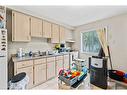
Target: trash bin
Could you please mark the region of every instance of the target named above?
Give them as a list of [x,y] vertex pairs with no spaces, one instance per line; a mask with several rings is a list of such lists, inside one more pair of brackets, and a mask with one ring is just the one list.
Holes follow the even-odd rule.
[[12,78],[9,82],[9,89],[12,90],[22,90],[27,89],[28,81],[29,83],[29,77],[25,74],[27,73],[24,72],[20,73],[12,77]]

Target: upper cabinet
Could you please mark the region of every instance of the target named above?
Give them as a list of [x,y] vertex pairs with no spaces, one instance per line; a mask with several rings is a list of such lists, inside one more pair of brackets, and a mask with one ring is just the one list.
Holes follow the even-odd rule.
[[31,41],[31,37],[37,37],[50,38],[51,43],[64,43],[71,40],[71,42],[73,38],[72,35],[72,31],[64,27],[57,24],[52,23],[35,17],[27,15],[26,14],[15,11],[10,11],[9,9],[7,16],[7,27],[8,31],[12,31],[12,37],[9,37],[13,40],[12,41],[24,42],[28,42]]
[[30,33],[30,17],[29,16],[18,12],[12,11],[12,41],[18,41],[29,42],[31,40]]
[[31,36],[34,37],[42,37],[42,20],[38,18],[32,17],[31,16],[30,22],[31,20],[30,25],[31,23],[30,29],[31,27]]
[[51,43],[59,43],[59,25],[55,24],[52,24],[52,34]]
[[60,43],[65,43],[65,28],[61,26],[60,27],[59,35]]
[[65,31],[65,38],[66,42],[75,42],[74,39],[73,35],[73,31],[69,29],[66,28]]
[[44,21],[43,19],[43,37],[46,38],[51,38],[52,36],[51,31],[52,33],[51,28],[51,23],[47,21]]

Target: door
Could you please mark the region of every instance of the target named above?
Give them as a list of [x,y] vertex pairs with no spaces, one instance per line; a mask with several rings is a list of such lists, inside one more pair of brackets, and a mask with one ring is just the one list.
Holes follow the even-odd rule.
[[27,88],[31,88],[33,85],[33,66],[31,66],[29,67],[17,69],[17,74],[23,72],[25,72],[29,78],[29,82]]
[[69,60],[69,55],[64,55],[64,69],[69,69],[70,65]]
[[34,70],[34,82],[35,84],[39,84],[45,81],[46,81],[46,64],[38,64],[40,65],[35,65]]
[[63,69],[63,60],[59,60],[57,61],[56,62],[56,75],[58,75],[60,70]]
[[46,38],[51,38],[51,23],[47,21],[43,21],[43,37]]
[[31,23],[30,21],[31,25],[31,36],[34,37],[42,37],[42,20],[38,18],[32,17],[31,18]]
[[52,25],[52,37],[51,42],[54,43],[59,43],[59,25],[53,24]]
[[65,28],[61,26],[60,27],[60,43],[65,43]]
[[51,61],[53,62],[48,62],[47,65],[47,79],[49,79],[55,76],[55,61]]
[[20,41],[27,42],[31,40],[30,33],[30,17],[24,14],[17,12],[13,11],[12,14],[12,41]]

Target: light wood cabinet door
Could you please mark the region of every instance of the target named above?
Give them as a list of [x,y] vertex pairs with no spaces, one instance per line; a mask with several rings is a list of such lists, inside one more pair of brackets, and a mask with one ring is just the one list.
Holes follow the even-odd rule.
[[59,43],[59,25],[53,24],[52,25],[52,36],[51,43]]
[[30,28],[31,26],[31,36],[34,37],[42,37],[42,20],[38,18],[32,17],[30,19],[31,23],[30,21],[31,24]]
[[63,60],[59,60],[57,61],[56,62],[56,75],[58,75],[60,70],[63,69]]
[[55,61],[51,61],[53,62],[48,62],[47,65],[47,79],[53,78],[55,75]]
[[27,42],[31,40],[30,31],[30,17],[24,14],[18,12],[12,11],[12,41],[18,41]]
[[46,38],[51,38],[51,23],[47,21],[44,21],[43,19],[43,37]]
[[41,83],[45,81],[46,81],[46,62],[45,64],[41,64],[37,65],[34,66],[34,84],[36,85]]
[[64,55],[64,69],[69,69],[70,65],[69,60],[69,55]]
[[29,78],[29,82],[27,88],[32,88],[33,86],[33,66],[31,66],[29,67],[17,69],[17,74],[23,72],[25,72]]
[[65,37],[66,41],[72,40],[73,38],[73,31],[69,30],[70,29],[65,28]]
[[61,26],[60,27],[60,35],[59,40],[60,38],[60,43],[65,43],[65,28]]

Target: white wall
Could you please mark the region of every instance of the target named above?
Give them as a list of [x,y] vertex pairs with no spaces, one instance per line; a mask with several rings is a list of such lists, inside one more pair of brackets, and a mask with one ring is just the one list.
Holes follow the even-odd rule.
[[[124,15],[121,15],[110,18],[98,21],[83,25],[76,28],[75,33],[75,38],[76,42],[73,46],[74,49],[79,50],[80,50],[81,45],[80,42],[81,39],[80,34],[81,31],[85,31],[89,30],[103,27],[107,26],[108,30],[108,41],[110,48],[113,65],[113,68],[116,69],[122,70],[126,72],[127,72],[127,14],[122,14]],[[86,54],[80,53],[80,57],[83,58],[89,59],[88,58],[89,54]]]

